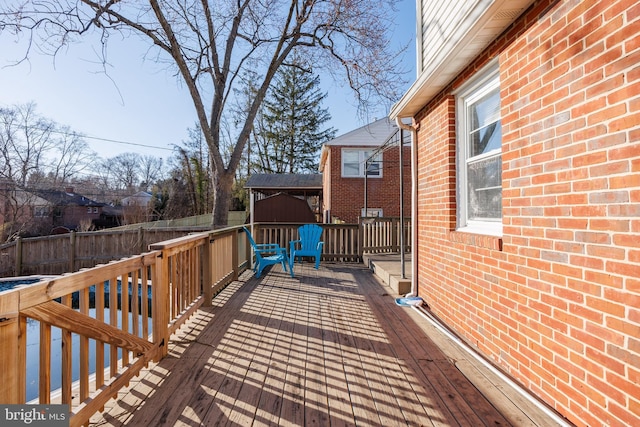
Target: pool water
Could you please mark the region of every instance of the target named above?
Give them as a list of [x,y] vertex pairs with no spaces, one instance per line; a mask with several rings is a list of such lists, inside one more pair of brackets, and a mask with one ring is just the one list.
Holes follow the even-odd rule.
[[[26,397],[28,402],[38,398],[39,378],[40,321],[28,318],[27,322],[26,373]],[[51,364],[50,369],[51,387],[52,391],[61,387],[62,332],[59,328],[51,327]],[[0,292],[8,291],[18,286],[34,284],[52,277],[37,276],[6,279],[0,279]],[[79,379],[79,343],[80,337],[76,334],[72,334],[72,381]],[[89,369],[91,374],[95,372],[95,361],[96,344],[94,340],[89,340]],[[90,303],[89,316],[95,318],[96,314],[95,303],[95,286],[90,286]],[[110,319],[109,308],[109,283],[107,282],[104,287],[105,298],[104,319]],[[118,326],[120,326],[122,318],[122,313],[120,309],[121,299],[121,283],[118,279],[117,285],[118,299],[117,297]],[[133,320],[132,313],[128,313],[130,332],[140,336],[142,332],[142,317],[138,316],[139,331],[132,331]],[[105,367],[109,367],[110,357],[109,344],[104,344]],[[79,308],[79,295],[76,291],[72,296],[72,308]],[[149,314],[151,316],[151,288],[148,292]],[[152,319],[148,318],[148,332],[152,331]],[[119,348],[118,353],[118,360],[122,354]],[[138,302],[142,302],[139,291]],[[138,289],[141,291],[141,284]],[[129,294],[131,298],[131,288]]]
[[0,292],[10,290],[20,285],[26,285],[33,284],[45,279],[44,277],[38,276],[32,277],[15,278],[7,279],[0,279]]
[[[38,397],[39,381],[39,338],[40,322],[32,319],[27,319],[27,349],[26,394],[27,402],[34,400]],[[62,333],[61,328],[51,327],[51,361],[50,372],[51,390],[56,390],[61,387]],[[72,382],[79,379],[80,336],[72,333]],[[89,339],[89,374],[95,373],[95,362],[96,344],[95,340]],[[110,353],[109,344],[104,344],[104,353],[105,369],[110,363]],[[142,332],[142,320],[139,316],[139,325],[138,337]],[[89,310],[89,315],[94,318],[96,311],[94,307]],[[109,320],[109,309],[105,307],[104,318]],[[129,324],[131,330],[133,322],[132,314],[129,312]],[[118,309],[118,325],[121,325],[121,311]],[[152,331],[152,321],[149,317],[148,332]],[[122,350],[118,349],[117,359],[122,358]]]

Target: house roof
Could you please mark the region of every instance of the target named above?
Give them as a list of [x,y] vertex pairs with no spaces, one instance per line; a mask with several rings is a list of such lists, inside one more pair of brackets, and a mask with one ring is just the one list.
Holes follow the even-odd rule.
[[394,122],[391,122],[387,116],[371,123],[346,133],[331,140],[324,144],[326,146],[379,146],[387,141],[398,129]]
[[151,192],[145,191],[140,191],[136,193],[131,195],[124,198],[125,199],[133,197],[151,197],[153,196]]
[[260,190],[322,190],[322,174],[254,174],[249,177],[244,187],[249,189]]
[[57,206],[66,206],[71,205],[93,207],[101,207],[106,205],[103,203],[97,202],[86,197],[76,193],[57,190],[32,190],[31,192],[53,204]]
[[[387,117],[385,117],[335,138],[323,145],[321,153],[320,166],[320,171],[324,170],[325,164],[328,154],[328,147],[332,146],[353,147],[368,147],[372,149],[383,146],[386,142],[393,142],[392,138],[399,130],[396,124]],[[404,145],[411,144],[411,139],[409,133],[404,134]],[[397,138],[395,142],[397,145]]]
[[153,196],[152,193],[145,191],[140,191],[132,195],[125,197],[120,201],[123,206],[128,205],[137,205],[145,203],[149,203]]
[[[452,21],[450,16],[438,12],[445,3],[445,9],[452,7],[448,4],[454,1],[432,0],[418,3],[421,8],[418,12],[418,35],[429,34],[431,28],[439,35],[430,39],[418,39],[418,59],[422,66],[417,79],[400,100],[392,106],[389,116],[391,119],[413,117],[436,95],[443,89],[497,37],[510,25],[532,4],[534,0],[476,0],[454,3],[464,9],[454,15],[458,17]],[[428,57],[422,58],[428,51]]]

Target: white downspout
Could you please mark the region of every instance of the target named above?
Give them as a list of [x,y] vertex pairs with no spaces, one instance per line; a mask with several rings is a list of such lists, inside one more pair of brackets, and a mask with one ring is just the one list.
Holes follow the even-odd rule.
[[411,263],[411,292],[405,296],[410,297],[417,296],[418,292],[417,285],[417,268],[418,264],[416,255],[417,249],[417,220],[418,216],[417,201],[417,138],[415,126],[412,118],[412,125],[408,125],[402,122],[401,117],[396,117],[396,123],[398,127],[411,132],[411,212],[411,246],[412,250]]

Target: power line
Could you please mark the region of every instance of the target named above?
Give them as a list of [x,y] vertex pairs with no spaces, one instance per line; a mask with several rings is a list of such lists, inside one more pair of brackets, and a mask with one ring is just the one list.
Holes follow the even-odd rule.
[[141,147],[157,149],[169,151],[173,151],[173,149],[164,147],[131,142],[129,141],[123,141],[106,138],[91,136],[84,134],[76,132],[66,132],[58,130],[53,130],[52,133],[56,133],[65,135],[70,136],[77,136],[83,138],[96,140],[100,141],[116,143],[126,145],[137,146]]
[[29,126],[32,128],[68,136],[73,136],[100,141],[115,143],[125,145],[156,149],[168,151],[173,151],[173,148],[168,148],[164,147],[145,144],[132,142],[99,137],[87,135],[81,132],[57,130],[47,127]]

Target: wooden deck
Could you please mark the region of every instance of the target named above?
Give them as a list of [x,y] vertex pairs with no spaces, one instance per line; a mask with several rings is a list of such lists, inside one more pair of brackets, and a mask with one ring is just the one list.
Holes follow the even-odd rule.
[[201,309],[171,342],[169,356],[146,370],[101,413],[92,418],[92,425],[156,426],[161,425],[212,426],[217,425],[244,426],[253,425],[464,426],[553,426],[557,424],[525,399],[483,370],[413,309],[396,306],[388,288],[361,265],[324,263],[315,271],[310,263],[296,264],[296,278],[291,278],[277,265],[259,279],[247,272],[215,298],[213,307]]

